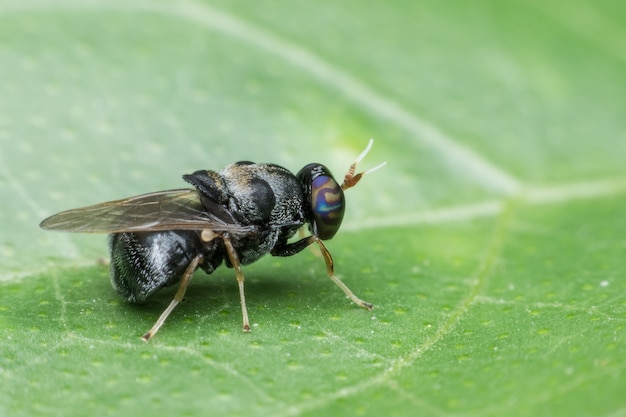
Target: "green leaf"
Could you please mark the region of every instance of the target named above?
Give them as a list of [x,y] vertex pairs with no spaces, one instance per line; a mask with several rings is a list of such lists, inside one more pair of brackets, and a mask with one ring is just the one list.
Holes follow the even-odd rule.
[[[0,4],[0,334],[2,340],[0,416],[190,415],[275,416],[344,415],[437,416],[447,415],[626,416],[626,219],[625,125],[626,9],[620,1],[434,2],[271,2],[251,7],[249,2],[201,1],[6,0]],[[185,185],[179,176],[200,169],[218,169],[236,160],[270,161],[296,171],[308,162],[321,161],[340,177],[372,136],[377,141],[361,167],[367,168],[387,159],[388,165],[349,191],[345,227],[329,244],[338,274],[357,295],[376,305],[371,313],[352,305],[326,276],[323,261],[309,252],[288,258],[266,258],[244,268],[252,333],[242,334],[238,292],[233,270],[222,267],[209,277],[198,271],[182,302],[150,344],[139,339],[172,299],[175,288],[163,291],[143,306],[120,302],[108,280],[106,237],[44,232],[37,227],[43,217],[65,209]]]

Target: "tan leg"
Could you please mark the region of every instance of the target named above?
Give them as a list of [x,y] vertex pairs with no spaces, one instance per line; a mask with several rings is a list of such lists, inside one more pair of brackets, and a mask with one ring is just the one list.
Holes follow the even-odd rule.
[[[311,241],[310,243],[309,241],[308,246],[310,251],[314,256],[318,258],[322,256],[322,254],[318,247],[313,246]],[[306,228],[307,227],[303,226],[298,229],[298,231],[299,237],[302,239],[306,238]],[[311,236],[306,240],[308,241],[313,237]]]
[[321,240],[315,236],[311,236],[310,239],[314,239],[314,240],[318,245],[321,251],[326,264],[327,269],[327,273],[330,279],[337,285],[341,288],[346,295],[348,297],[356,304],[361,307],[371,311],[373,308],[372,304],[364,301],[357,297],[339,278],[335,276],[334,271],[334,265],[332,257],[330,253]]
[[183,298],[187,287],[190,282],[193,275],[199,264],[203,260],[203,255],[197,255],[191,262],[185,271],[178,289],[173,299],[166,309],[165,309],[156,322],[149,331],[142,336],[142,339],[147,342],[153,337],[164,323],[168,316]]
[[243,332],[249,332],[250,328],[246,304],[245,300],[244,287],[244,277],[239,260],[239,257],[228,236],[223,236],[223,239],[228,256],[236,275],[237,280],[239,285],[240,299],[243,319]]

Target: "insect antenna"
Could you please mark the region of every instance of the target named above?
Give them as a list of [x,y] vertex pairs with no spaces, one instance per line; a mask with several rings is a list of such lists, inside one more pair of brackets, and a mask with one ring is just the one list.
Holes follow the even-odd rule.
[[346,174],[345,175],[344,180],[341,186],[342,190],[346,190],[350,188],[355,186],[361,179],[364,175],[373,172],[386,165],[386,161],[374,167],[359,173],[355,174],[356,169],[357,165],[367,154],[371,148],[373,144],[373,139],[371,139],[366,147],[362,152],[350,166]]

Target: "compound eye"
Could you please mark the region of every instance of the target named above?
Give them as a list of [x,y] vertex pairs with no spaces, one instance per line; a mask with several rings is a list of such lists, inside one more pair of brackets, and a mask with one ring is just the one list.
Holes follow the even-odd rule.
[[323,240],[331,239],[338,231],[344,216],[345,206],[345,199],[342,188],[335,180],[332,175],[323,165],[317,164],[310,164],[301,170],[298,176],[304,187],[305,194],[305,198],[310,205],[311,213],[311,232],[318,237]]

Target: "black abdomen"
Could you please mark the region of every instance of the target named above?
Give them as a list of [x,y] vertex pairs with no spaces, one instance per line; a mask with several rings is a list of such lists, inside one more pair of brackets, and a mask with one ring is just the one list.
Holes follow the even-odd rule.
[[215,257],[216,248],[202,242],[197,232],[193,231],[164,231],[162,232],[142,232],[113,234],[109,236],[109,243],[111,259],[110,272],[112,284],[120,296],[131,302],[141,302],[161,288],[175,284],[180,281],[193,258],[199,254],[205,255],[205,260],[201,266],[210,274],[221,261],[221,256]]

